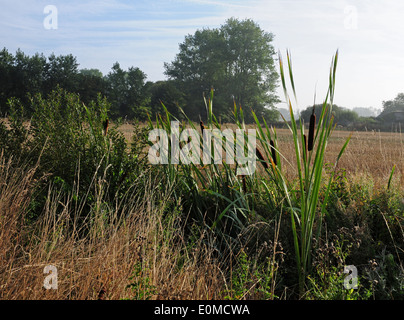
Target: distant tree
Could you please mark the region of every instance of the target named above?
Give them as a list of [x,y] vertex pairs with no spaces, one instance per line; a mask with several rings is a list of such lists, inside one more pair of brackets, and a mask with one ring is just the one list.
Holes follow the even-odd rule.
[[121,68],[119,63],[117,61],[113,66],[111,71],[107,76],[107,96],[112,105],[111,110],[114,117],[135,117],[141,119],[146,119],[148,109],[147,104],[147,96],[145,88],[145,83],[146,75],[138,68],[131,67],[126,71]]
[[180,46],[180,51],[172,63],[165,63],[165,74],[177,83],[179,88],[186,94],[185,112],[196,121],[200,116],[205,119],[206,113],[202,98],[203,93],[207,94],[213,86],[215,91],[214,106],[215,115],[221,115],[225,117],[230,114],[233,109],[234,102],[245,110],[253,109],[259,117],[265,116],[269,121],[278,117],[274,106],[279,100],[275,93],[278,76],[275,69],[274,60],[273,35],[262,30],[252,19],[241,20],[230,18],[219,29],[209,29],[197,30],[194,35],[187,35],[184,42]]
[[399,93],[393,100],[383,101],[383,108],[382,115],[395,111],[404,111],[404,93]]
[[162,106],[162,102],[171,114],[180,119],[182,116],[179,111],[178,107],[183,108],[185,103],[185,96],[183,92],[177,89],[173,81],[159,81],[151,85],[150,90],[150,105],[152,114],[161,113],[165,112],[164,111]]
[[14,70],[14,56],[8,52],[8,51],[5,47],[0,53],[0,105],[1,117],[7,112],[7,99],[10,98],[14,88],[15,88],[13,76]]
[[69,92],[77,92],[78,88],[78,85],[76,81],[76,77],[78,73],[78,63],[76,57],[70,54],[65,56],[62,55],[56,56],[52,53],[48,58],[47,68],[45,78],[45,93],[48,94],[49,93],[58,86],[64,89]]
[[370,107],[367,108],[363,107],[356,107],[352,109],[361,117],[376,117],[380,112],[380,110]]
[[81,69],[76,77],[77,85],[78,87],[77,92],[79,95],[81,100],[86,104],[90,103],[92,101],[96,101],[98,94],[105,96],[107,92],[107,80],[103,76],[102,72],[97,69]]
[[[352,125],[358,121],[359,117],[357,113],[353,111],[339,106],[334,104],[332,107],[332,113],[334,117],[334,123],[343,126],[347,126]],[[301,111],[300,115],[304,122],[308,124],[310,120],[310,117],[313,111],[313,106],[311,106],[302,111]],[[323,104],[316,104],[315,109],[316,119],[319,119],[323,108]]]
[[15,97],[17,97],[24,101],[28,92],[34,94],[38,92],[42,92],[43,88],[43,80],[47,71],[47,61],[45,56],[37,54],[31,57],[27,56],[20,50],[18,50],[15,55],[14,68],[14,82],[16,85],[13,91]]
[[86,76],[92,76],[102,78],[103,76],[102,72],[98,69],[88,69],[84,68],[79,71],[80,74]]
[[3,114],[8,112],[7,100],[12,97],[19,99],[23,105],[26,105],[28,101],[28,94],[42,93],[44,84],[44,78],[48,68],[46,58],[41,54],[36,54],[31,57],[25,54],[20,50],[19,48],[14,56],[11,54],[4,48],[0,53],[0,104]]

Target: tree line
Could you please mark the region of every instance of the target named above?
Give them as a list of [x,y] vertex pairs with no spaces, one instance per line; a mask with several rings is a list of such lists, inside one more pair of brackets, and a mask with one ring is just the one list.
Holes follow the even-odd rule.
[[43,96],[48,95],[58,86],[69,92],[77,93],[85,104],[96,99],[98,94],[105,96],[111,105],[111,118],[125,117],[143,120],[147,118],[147,114],[153,114],[164,111],[162,104],[173,114],[181,119],[182,113],[178,107],[182,108],[186,115],[194,121],[206,117],[206,110],[203,95],[215,90],[214,113],[225,121],[230,117],[235,104],[246,109],[253,109],[258,115],[266,117],[268,121],[276,119],[275,105],[279,100],[275,93],[278,77],[274,62],[274,49],[272,45],[273,35],[262,30],[254,21],[247,19],[242,21],[232,18],[219,28],[198,30],[194,35],[187,35],[184,42],[179,47],[179,52],[173,62],[164,64],[167,80],[154,82],[148,81],[145,73],[136,66],[123,70],[118,62],[113,65],[110,72],[104,76],[98,69],[80,69],[76,57],[70,54],[57,56],[53,54],[47,57],[38,53],[30,57],[19,49],[14,55],[5,48],[0,52],[0,105],[2,116],[8,112],[8,99],[12,97],[19,99],[24,106],[28,106],[29,99],[34,95],[39,94]]
[[[232,118],[233,105],[243,108],[246,122],[253,122],[250,110],[254,110],[259,118],[264,118],[269,124],[280,120],[280,114],[275,106],[280,101],[276,93],[279,76],[275,67],[275,51],[272,43],[274,35],[261,29],[257,23],[250,19],[240,20],[231,18],[218,28],[197,30],[194,34],[188,34],[179,46],[179,51],[172,62],[164,64],[164,73],[168,79],[155,82],[147,81],[147,75],[137,67],[130,67],[124,71],[118,62],[114,63],[109,73],[104,76],[99,69],[79,69],[78,59],[71,54],[57,56],[53,54],[47,57],[38,53],[30,57],[20,50],[13,54],[5,48],[0,52],[0,108],[1,116],[5,116],[9,111],[8,99],[17,98],[25,108],[26,116],[31,114],[29,100],[35,95],[47,96],[59,86],[68,92],[79,94],[81,101],[87,104],[97,99],[98,95],[105,96],[110,104],[110,117],[146,120],[148,116],[164,112],[164,108],[179,119],[184,117],[183,111],[191,120],[198,121],[206,118],[207,112],[203,97],[208,95],[213,87],[214,93],[214,114],[224,122]],[[333,108],[337,123],[341,126],[374,129],[382,126],[383,121],[394,118],[385,116],[390,113],[404,110],[404,94],[400,93],[394,100],[384,101],[381,117],[361,117],[354,111],[337,106]],[[300,114],[304,119],[309,117],[314,107],[310,106]],[[322,106],[318,105],[315,112],[320,112]]]
[[72,54],[56,56],[52,54],[48,57],[38,53],[32,56],[27,55],[19,49],[14,56],[5,47],[0,53],[0,106],[3,117],[9,110],[8,99],[17,98],[26,109],[25,114],[29,115],[34,111],[29,109],[29,100],[36,95],[47,96],[58,87],[72,93],[77,93],[80,97],[81,101],[87,104],[97,99],[98,94],[106,96],[111,104],[111,113],[113,117],[125,116],[134,117],[147,103],[146,87],[145,83],[146,75],[138,68],[132,67],[125,71],[120,67],[119,63],[115,63],[109,73],[105,76],[97,69],[79,69],[77,59]]

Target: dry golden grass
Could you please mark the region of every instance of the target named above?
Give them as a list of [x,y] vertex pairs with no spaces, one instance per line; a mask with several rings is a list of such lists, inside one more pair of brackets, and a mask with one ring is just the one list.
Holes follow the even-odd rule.
[[[396,165],[393,181],[402,188],[404,188],[404,134],[396,133],[368,131],[364,132],[355,131],[354,132],[335,130],[332,134],[327,147],[325,162],[334,164],[337,157],[343,145],[348,137],[352,134],[351,140],[348,146],[338,164],[338,169],[345,169],[348,177],[353,180],[360,179],[369,179],[374,183],[375,187],[386,187],[393,166]],[[290,177],[296,174],[295,163],[295,155],[293,142],[291,132],[287,129],[276,129],[278,137],[279,148],[281,153],[284,158],[283,165],[286,171],[286,175]],[[134,127],[128,123],[123,125],[119,128],[129,142],[130,141]],[[231,124],[223,124],[224,128],[236,129],[235,125]],[[246,127],[249,128],[254,128],[253,124]],[[195,128],[199,128],[199,124],[195,124]]]
[[[150,190],[139,200],[125,203],[126,216],[121,220],[116,216],[117,208],[105,208],[95,211],[93,216],[85,224],[90,230],[84,237],[79,235],[79,223],[73,218],[77,212],[74,201],[70,198],[63,197],[59,191],[51,188],[43,213],[34,226],[26,224],[24,219],[35,182],[33,178],[35,169],[12,168],[11,163],[0,156],[0,299],[8,300],[21,299],[72,299],[76,300],[99,299],[220,299],[223,290],[223,276],[218,265],[214,262],[211,251],[200,245],[200,252],[187,252],[189,259],[179,261],[186,250],[183,244],[179,226],[182,222],[174,217],[169,224],[163,223],[162,208],[150,206],[154,192]],[[48,265],[57,266],[58,290],[46,290],[43,285],[46,275],[43,268]],[[105,223],[105,216],[111,217],[111,223]],[[135,283],[134,290],[126,288],[131,283]],[[177,268],[181,262],[183,268]],[[98,187],[103,187],[101,181]]]

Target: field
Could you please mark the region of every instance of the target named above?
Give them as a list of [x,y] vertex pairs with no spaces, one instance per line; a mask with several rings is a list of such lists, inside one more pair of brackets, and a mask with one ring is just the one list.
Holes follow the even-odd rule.
[[[396,183],[402,188],[404,188],[404,133],[398,132],[353,131],[335,130],[329,141],[325,163],[334,163],[336,159],[341,147],[347,138],[352,135],[350,142],[343,156],[339,162],[338,167],[345,170],[349,178],[354,180],[361,179],[372,181],[376,187],[384,187],[387,185],[392,168],[396,164],[395,177]],[[296,173],[294,168],[295,160],[293,146],[293,141],[290,130],[286,129],[277,129],[280,143],[280,150],[282,150],[287,162],[291,164],[291,174]],[[127,141],[131,141],[133,129],[133,124],[126,123],[119,126],[119,130],[123,133]],[[223,124],[223,128],[230,128],[235,130],[237,126],[230,124]],[[246,129],[256,128],[254,125],[247,125]],[[141,126],[147,126],[144,122]],[[194,123],[196,128],[199,124]]]

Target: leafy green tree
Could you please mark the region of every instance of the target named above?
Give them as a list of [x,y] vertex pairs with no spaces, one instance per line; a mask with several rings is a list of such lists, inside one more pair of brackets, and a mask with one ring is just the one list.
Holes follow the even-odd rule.
[[147,97],[145,93],[145,83],[146,75],[138,68],[131,67],[126,71],[121,68],[119,63],[117,61],[113,66],[111,71],[107,76],[108,87],[107,92],[107,96],[112,105],[112,115],[116,117],[123,117],[127,116],[142,119],[142,120],[146,118],[148,109],[146,105]]
[[152,84],[149,92],[150,96],[150,105],[152,114],[161,113],[165,113],[162,106],[162,102],[171,114],[180,119],[182,116],[179,111],[178,107],[183,107],[185,103],[185,98],[183,92],[177,89],[173,81],[159,81]]
[[77,87],[76,77],[78,73],[78,63],[76,57],[70,54],[65,56],[61,55],[56,57],[55,54],[51,54],[48,59],[46,74],[44,78],[45,86],[44,93],[48,94],[58,86],[70,92],[77,92],[78,86]]
[[98,94],[105,95],[107,91],[107,81],[103,76],[102,72],[97,69],[82,69],[76,77],[77,87],[78,87],[77,92],[80,96],[80,98],[85,104],[89,104],[92,101],[96,101],[98,97]]
[[[334,122],[338,125],[345,126],[349,126],[355,124],[359,119],[358,114],[354,111],[341,107],[337,105],[333,104],[332,109],[332,113],[334,117]],[[304,122],[308,124],[310,120],[310,117],[313,111],[313,106],[311,106],[302,111],[301,111],[300,115],[304,121]],[[316,119],[319,119],[323,108],[323,104],[316,104],[315,109]]]
[[404,111],[404,93],[399,93],[393,100],[383,101],[383,109],[382,114],[384,115],[391,112],[398,111]]
[[[279,101],[275,93],[278,77],[274,64],[274,49],[272,45],[273,35],[262,30],[252,19],[241,20],[230,18],[219,29],[205,29],[196,31],[194,35],[187,35],[179,48],[179,52],[172,63],[165,63],[165,74],[177,83],[178,88],[186,94],[186,101],[185,112],[194,120],[207,117],[205,107],[201,99],[203,94],[207,94],[213,86],[215,93],[214,107],[216,115],[228,116],[233,109],[234,103],[245,108],[252,108],[259,117],[263,116],[270,120],[276,120],[278,114],[273,106]],[[246,121],[253,121],[247,117]]]
[[0,81],[1,87],[0,102],[3,113],[5,113],[9,111],[7,100],[13,97],[19,99],[23,105],[26,105],[28,101],[28,93],[33,94],[42,92],[43,88],[43,81],[47,68],[46,58],[38,53],[31,57],[25,54],[21,50],[17,50],[15,57],[4,48],[0,53]]
[[9,98],[14,86],[13,78],[14,66],[14,62],[15,58],[5,47],[0,53],[0,110],[2,115],[7,112],[8,108],[7,103],[7,99]]
[[92,76],[102,78],[103,76],[102,72],[98,69],[88,69],[84,68],[79,71],[79,74],[86,76]]

